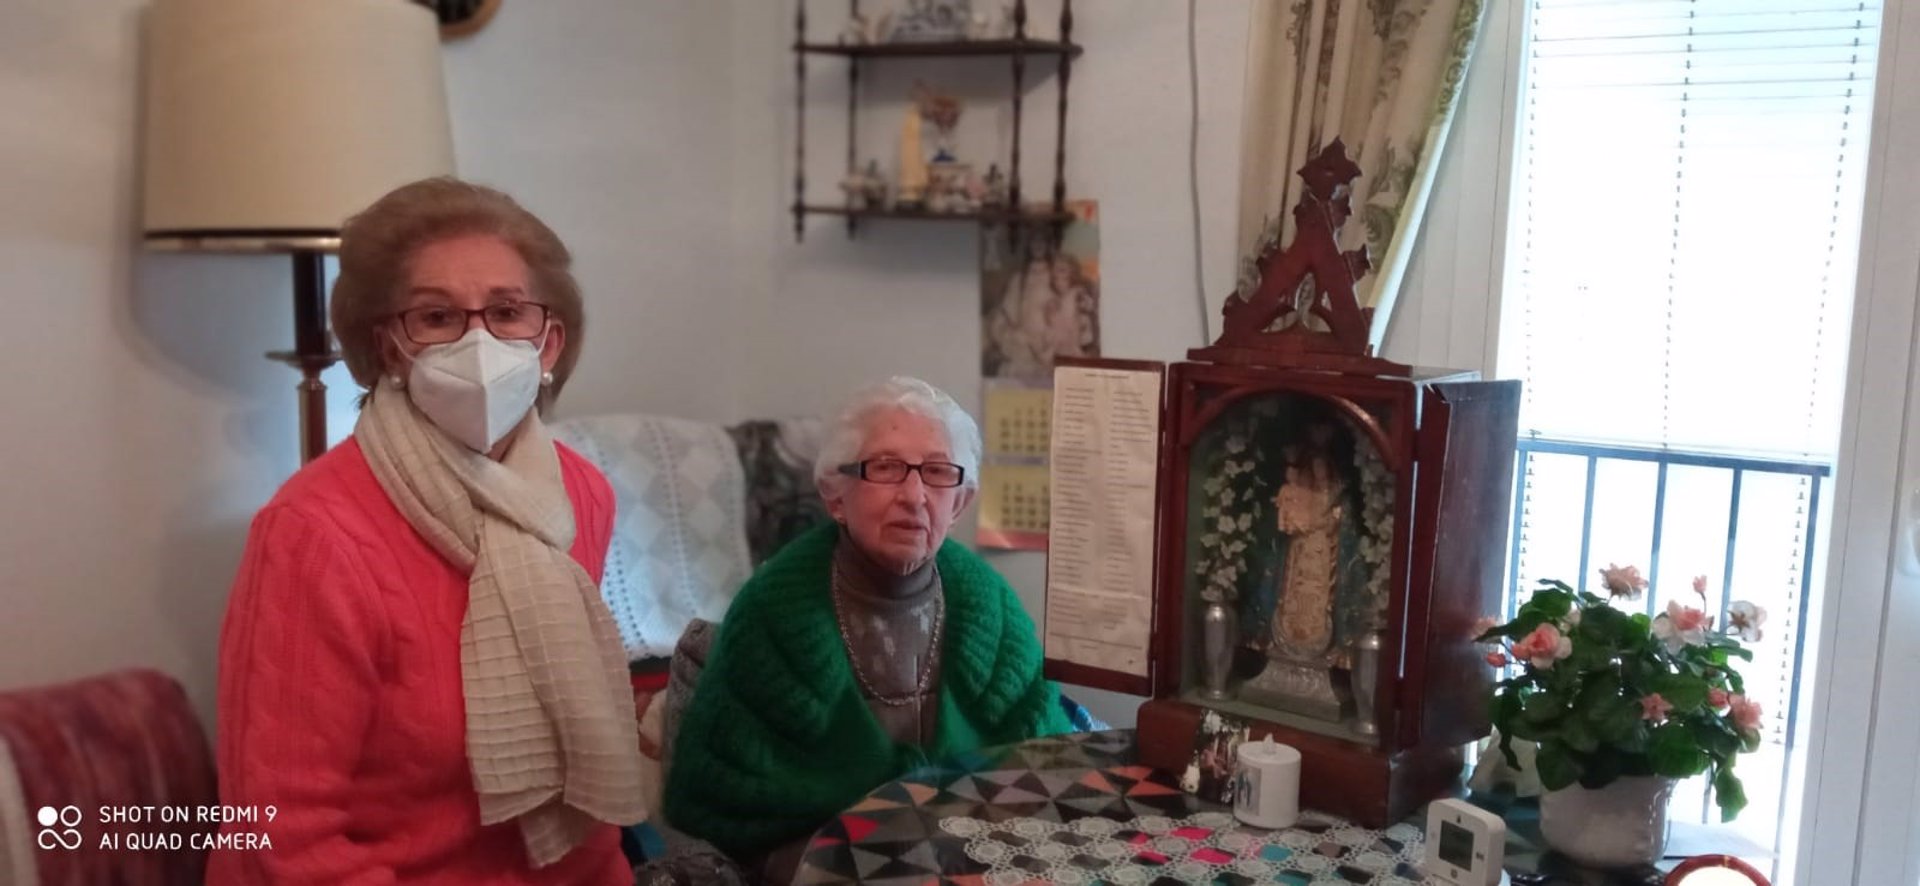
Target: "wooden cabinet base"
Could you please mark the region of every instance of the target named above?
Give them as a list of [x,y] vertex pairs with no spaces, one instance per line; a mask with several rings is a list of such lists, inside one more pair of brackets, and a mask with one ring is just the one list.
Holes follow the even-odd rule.
[[[1268,735],[1301,751],[1302,758],[1300,807],[1331,813],[1369,827],[1381,828],[1406,819],[1425,803],[1454,790],[1465,764],[1462,747],[1417,747],[1393,753],[1260,720],[1250,720],[1250,738],[1256,741]],[[1205,709],[1169,698],[1144,702],[1138,713],[1137,732],[1141,763],[1177,774],[1185,770],[1194,753],[1194,743]]]

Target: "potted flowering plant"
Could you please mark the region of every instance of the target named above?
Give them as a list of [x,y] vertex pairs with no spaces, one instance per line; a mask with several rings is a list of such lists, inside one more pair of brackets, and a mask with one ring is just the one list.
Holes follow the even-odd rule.
[[[1581,861],[1603,866],[1643,863],[1658,857],[1665,844],[1665,806],[1674,780],[1707,774],[1724,820],[1735,817],[1747,801],[1733,766],[1739,753],[1756,749],[1760,740],[1760,704],[1748,698],[1733,661],[1753,658],[1740,641],[1759,641],[1765,610],[1746,601],[1729,606],[1725,624],[1717,628],[1705,609],[1706,577],[1693,579],[1700,608],[1673,601],[1657,616],[1613,608],[1611,600],[1639,600],[1648,585],[1635,566],[1599,570],[1607,597],[1575,590],[1560,581],[1545,580],[1509,623],[1484,623],[1478,641],[1496,644],[1486,659],[1495,667],[1515,666],[1513,674],[1494,685],[1491,712],[1508,765],[1519,766],[1511,743],[1524,740],[1537,746],[1533,765],[1547,793],[1542,798],[1542,831],[1549,844]],[[1595,826],[1622,818],[1646,827]]]

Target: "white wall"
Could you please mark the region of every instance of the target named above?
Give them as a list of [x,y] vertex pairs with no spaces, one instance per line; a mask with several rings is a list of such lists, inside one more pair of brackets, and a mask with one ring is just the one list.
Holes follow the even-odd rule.
[[[291,344],[290,265],[286,258],[144,255],[137,248],[134,194],[140,0],[12,0],[0,5],[0,287],[6,306],[0,330],[0,661],[0,686],[33,684],[133,665],[157,667],[182,679],[204,717],[211,721],[218,627],[249,519],[298,464],[292,371],[260,356]],[[590,342],[561,410],[576,412],[643,409],[719,419],[735,411],[739,336],[725,332],[737,300],[727,273],[731,208],[728,14],[725,5],[574,0],[564,4],[509,3],[482,36],[447,48],[446,67],[461,172],[508,189],[549,221],[573,248],[589,302]],[[350,431],[352,384],[338,368],[329,374],[334,439]]]
[[8,320],[0,325],[0,414],[5,416],[0,442],[0,684],[33,683],[138,663],[179,675],[204,711],[210,711],[217,627],[247,519],[296,461],[291,371],[260,359],[261,352],[291,343],[289,267],[283,259],[138,256],[134,247],[134,158],[137,1],[25,0],[0,7],[0,207],[0,287]]
[[562,3],[508,2],[485,31],[446,47],[445,65],[460,175],[513,193],[552,226],[574,252],[588,312],[588,343],[559,409],[570,414],[644,410],[714,420],[730,418],[738,387],[736,350],[745,340],[733,331],[738,298],[731,275],[732,160],[729,4],[572,0]]

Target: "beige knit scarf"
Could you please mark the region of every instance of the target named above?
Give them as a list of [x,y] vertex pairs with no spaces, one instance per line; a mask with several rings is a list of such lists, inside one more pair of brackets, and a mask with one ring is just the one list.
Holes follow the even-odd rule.
[[410,524],[446,559],[469,576],[469,604],[460,635],[469,758],[483,825],[517,819],[533,866],[552,864],[582,842],[599,822],[628,826],[644,819],[636,717],[624,653],[610,614],[589,575],[569,554],[576,530],[554,443],[536,414],[530,414],[502,461],[471,451],[433,426],[396,385],[374,391],[354,432],[379,483]]

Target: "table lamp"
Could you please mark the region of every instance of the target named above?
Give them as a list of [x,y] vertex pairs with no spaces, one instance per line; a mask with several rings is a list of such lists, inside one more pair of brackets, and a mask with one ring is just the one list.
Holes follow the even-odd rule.
[[431,10],[406,0],[327,0],[300,4],[277,0],[154,0],[146,14],[142,146],[144,243],[155,251],[287,254],[294,260],[294,350],[267,354],[300,370],[301,453],[304,464],[326,449],[326,389],[319,374],[339,359],[326,326],[324,254],[338,250],[340,229],[347,218],[400,184],[454,171],[436,19]]

